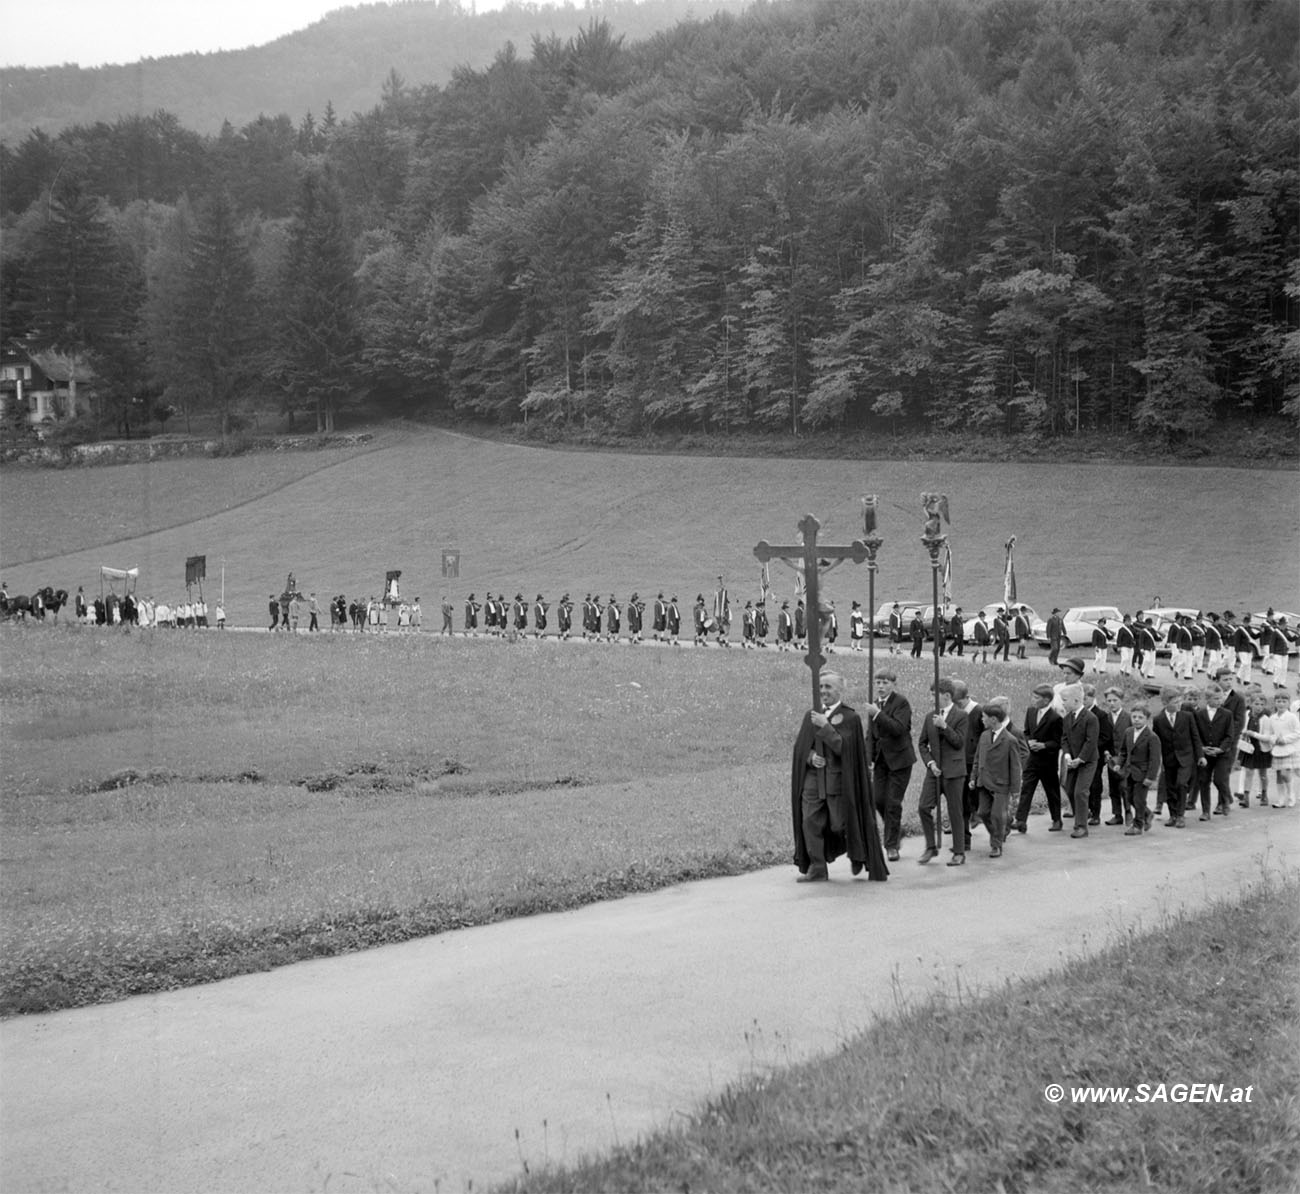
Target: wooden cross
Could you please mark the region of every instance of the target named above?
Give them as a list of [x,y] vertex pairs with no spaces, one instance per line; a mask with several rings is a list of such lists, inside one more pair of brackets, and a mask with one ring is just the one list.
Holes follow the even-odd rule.
[[[822,561],[829,563],[828,570],[847,559],[857,563],[865,562],[869,555],[868,546],[860,539],[847,546],[827,546],[816,543],[821,523],[811,514],[806,514],[798,525],[803,541],[800,545],[773,546],[763,539],[754,549],[754,555],[763,564],[776,557],[787,561],[800,560],[804,574],[807,609],[808,651],[804,658],[811,671],[813,709],[822,711],[820,688],[820,671],[827,661],[821,653],[821,615],[819,597],[819,568]],[[873,618],[874,611],[868,611]]]

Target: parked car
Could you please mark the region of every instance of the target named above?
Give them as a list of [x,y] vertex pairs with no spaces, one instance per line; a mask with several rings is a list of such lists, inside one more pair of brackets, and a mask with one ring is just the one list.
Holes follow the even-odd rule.
[[[1022,608],[1026,609],[1032,636],[1038,634],[1035,628],[1040,621],[1033,609],[1022,602],[1014,602],[1009,607],[1005,601],[994,601],[981,607],[965,621],[965,635],[968,642],[973,638],[976,621],[980,613],[984,614],[987,625],[991,628],[994,617],[999,609],[1018,610]],[[1010,623],[1014,631],[1014,612]]]
[[915,612],[925,608],[925,603],[916,601],[892,600],[881,603],[872,619],[872,631],[875,636],[888,636],[889,630],[889,619],[894,604],[898,604],[902,618],[903,638],[908,637],[908,628]]
[[1186,607],[1170,607],[1162,606],[1148,610],[1138,610],[1136,617],[1143,621],[1149,617],[1152,621],[1152,631],[1156,639],[1156,658],[1171,656],[1171,649],[1167,641],[1168,630],[1178,615],[1195,617],[1201,611]]
[[[1286,618],[1286,624],[1282,631],[1289,642],[1288,655],[1300,654],[1300,615],[1292,612],[1274,610],[1273,617],[1277,619]],[[1252,624],[1258,624],[1265,622],[1269,617],[1268,612],[1252,612]]]
[[[1094,605],[1081,607],[1072,607],[1066,610],[1063,615],[1065,637],[1063,641],[1063,647],[1091,647],[1093,631],[1097,628],[1099,618],[1106,617],[1107,628],[1113,640],[1116,626],[1123,621],[1121,611],[1113,605]],[[1045,648],[1049,646],[1045,620],[1033,623],[1033,634],[1039,645]]]

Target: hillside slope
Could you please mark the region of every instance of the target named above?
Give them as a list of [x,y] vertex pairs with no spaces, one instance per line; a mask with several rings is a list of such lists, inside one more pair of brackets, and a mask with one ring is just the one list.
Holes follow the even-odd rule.
[[[171,601],[182,595],[185,557],[206,553],[211,595],[225,560],[227,607],[232,624],[262,625],[268,596],[293,570],[305,592],[377,595],[386,569],[401,568],[403,594],[423,597],[426,625],[437,622],[442,548],[461,550],[461,576],[449,586],[458,607],[468,591],[560,595],[676,593],[687,607],[723,573],[741,601],[757,597],[759,571],[751,550],[760,539],[792,543],[800,516],[811,510],[824,523],[823,541],[846,542],[859,533],[859,495],[879,493],[883,536],[876,598],[929,598],[931,570],[921,544],[920,492],[944,489],[951,497],[955,600],[971,608],[1002,596],[1003,541],[1015,533],[1019,597],[1039,609],[1103,601],[1134,609],[1160,595],[1165,604],[1237,609],[1296,608],[1294,560],[1278,546],[1300,542],[1300,501],[1291,474],[1184,468],[681,457],[559,452],[471,439],[448,432],[426,432],[332,465],[244,505],[152,534],[132,533],[127,514],[120,542],[4,569],[11,594],[48,584],[97,591],[100,564],[141,567],[141,591]],[[210,460],[187,471],[133,466],[58,473],[64,497],[7,473],[4,524],[39,518],[55,550],[84,504],[109,485],[125,511],[167,510],[184,488],[210,483],[203,469],[230,466]],[[830,574],[825,587],[845,616],[851,599],[867,602],[866,569],[846,564]],[[793,573],[773,564],[771,581],[778,598],[792,597]],[[1256,516],[1259,493],[1288,494],[1266,521]]]
[[572,37],[593,20],[606,19],[616,35],[635,41],[689,18],[701,19],[722,10],[739,11],[747,0],[595,0],[588,4],[509,5],[502,10],[471,15],[468,6],[441,0],[410,0],[400,4],[370,4],[338,9],[304,29],[259,47],[205,54],[189,54],[88,69],[69,64],[0,70],[0,141],[13,145],[35,127],[52,134],[70,125],[87,124],[164,109],[176,115],[185,128],[214,135],[228,119],[237,128],[263,114],[287,113],[296,121],[309,111],[319,117],[329,101],[341,117],[374,106],[391,68],[412,85],[446,83],[457,66],[485,67],[508,40],[526,57],[534,35]]

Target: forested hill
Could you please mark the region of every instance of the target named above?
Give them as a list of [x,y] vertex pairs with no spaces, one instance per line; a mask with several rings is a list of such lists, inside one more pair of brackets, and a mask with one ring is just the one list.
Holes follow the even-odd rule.
[[512,3],[503,9],[471,15],[471,0],[401,0],[395,3],[341,7],[309,27],[259,47],[205,54],[187,54],[87,69],[72,65],[0,69],[0,142],[13,145],[34,128],[53,134],[69,126],[167,110],[190,130],[215,134],[226,120],[238,127],[263,114],[322,115],[328,102],[341,116],[368,109],[379,101],[382,82],[392,69],[414,84],[446,84],[457,66],[485,67],[508,40],[526,49],[534,36],[570,38],[592,20],[606,19],[617,33],[637,41],[690,16],[703,20],[717,11],[741,9],[747,0],[590,0],[581,4]]
[[[459,68],[445,85],[415,84],[390,71],[371,109],[324,120],[278,113],[202,136],[163,112],[32,136],[0,152],[0,295],[7,334],[66,375],[93,376],[99,421],[123,425],[158,406],[215,412],[230,430],[244,405],[313,408],[326,429],[338,409],[472,414],[559,438],[656,428],[714,433],[907,428],[1055,437],[1092,429],[1212,449],[1244,419],[1300,414],[1300,171],[1295,128],[1300,12],[1293,0],[757,0],[751,6],[632,41],[594,20],[573,35],[502,46],[486,68]],[[1264,433],[1294,444],[1295,424]]]

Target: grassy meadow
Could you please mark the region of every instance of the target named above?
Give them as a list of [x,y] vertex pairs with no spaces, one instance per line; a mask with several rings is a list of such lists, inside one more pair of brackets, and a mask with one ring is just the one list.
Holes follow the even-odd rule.
[[[799,517],[810,510],[823,522],[823,541],[846,542],[860,532],[859,495],[879,493],[882,550],[875,597],[929,599],[931,573],[921,544],[920,491],[943,490],[951,496],[955,599],[969,609],[1001,597],[1004,540],[1015,533],[1019,596],[1039,610],[1103,602],[1136,609],[1159,595],[1164,604],[1220,609],[1295,608],[1300,581],[1291,547],[1300,546],[1300,491],[1294,471],[1107,465],[709,458],[564,451],[478,440],[446,431],[381,432],[373,448],[63,470],[0,469],[0,574],[15,594],[48,584],[97,591],[100,564],[141,567],[140,591],[171,602],[182,594],[186,556],[207,555],[209,598],[218,591],[223,560],[230,623],[265,626],[267,598],[293,570],[305,592],[377,595],[385,570],[401,568],[403,594],[422,597],[427,625],[442,592],[441,550],[461,550],[461,575],[448,588],[458,605],[468,591],[558,595],[676,593],[687,606],[724,573],[735,597],[756,598],[759,578],[753,544],[793,542]],[[846,564],[827,576],[826,591],[844,615],[852,598],[867,603],[866,569]],[[778,597],[792,596],[793,573],[774,563],[771,580]]]
[[[229,632],[111,632],[66,626],[4,629],[0,708],[4,739],[0,882],[0,1011],[40,1010],[179,985],[394,940],[789,861],[788,749],[807,697],[806,670],[793,654],[433,638],[428,635],[267,636]],[[1023,665],[969,666],[979,692],[1005,691],[1020,708],[1040,672]],[[900,687],[924,707],[930,661],[900,661]],[[865,696],[866,657],[835,654],[860,702]],[[921,779],[918,767],[905,813],[912,824]]]

